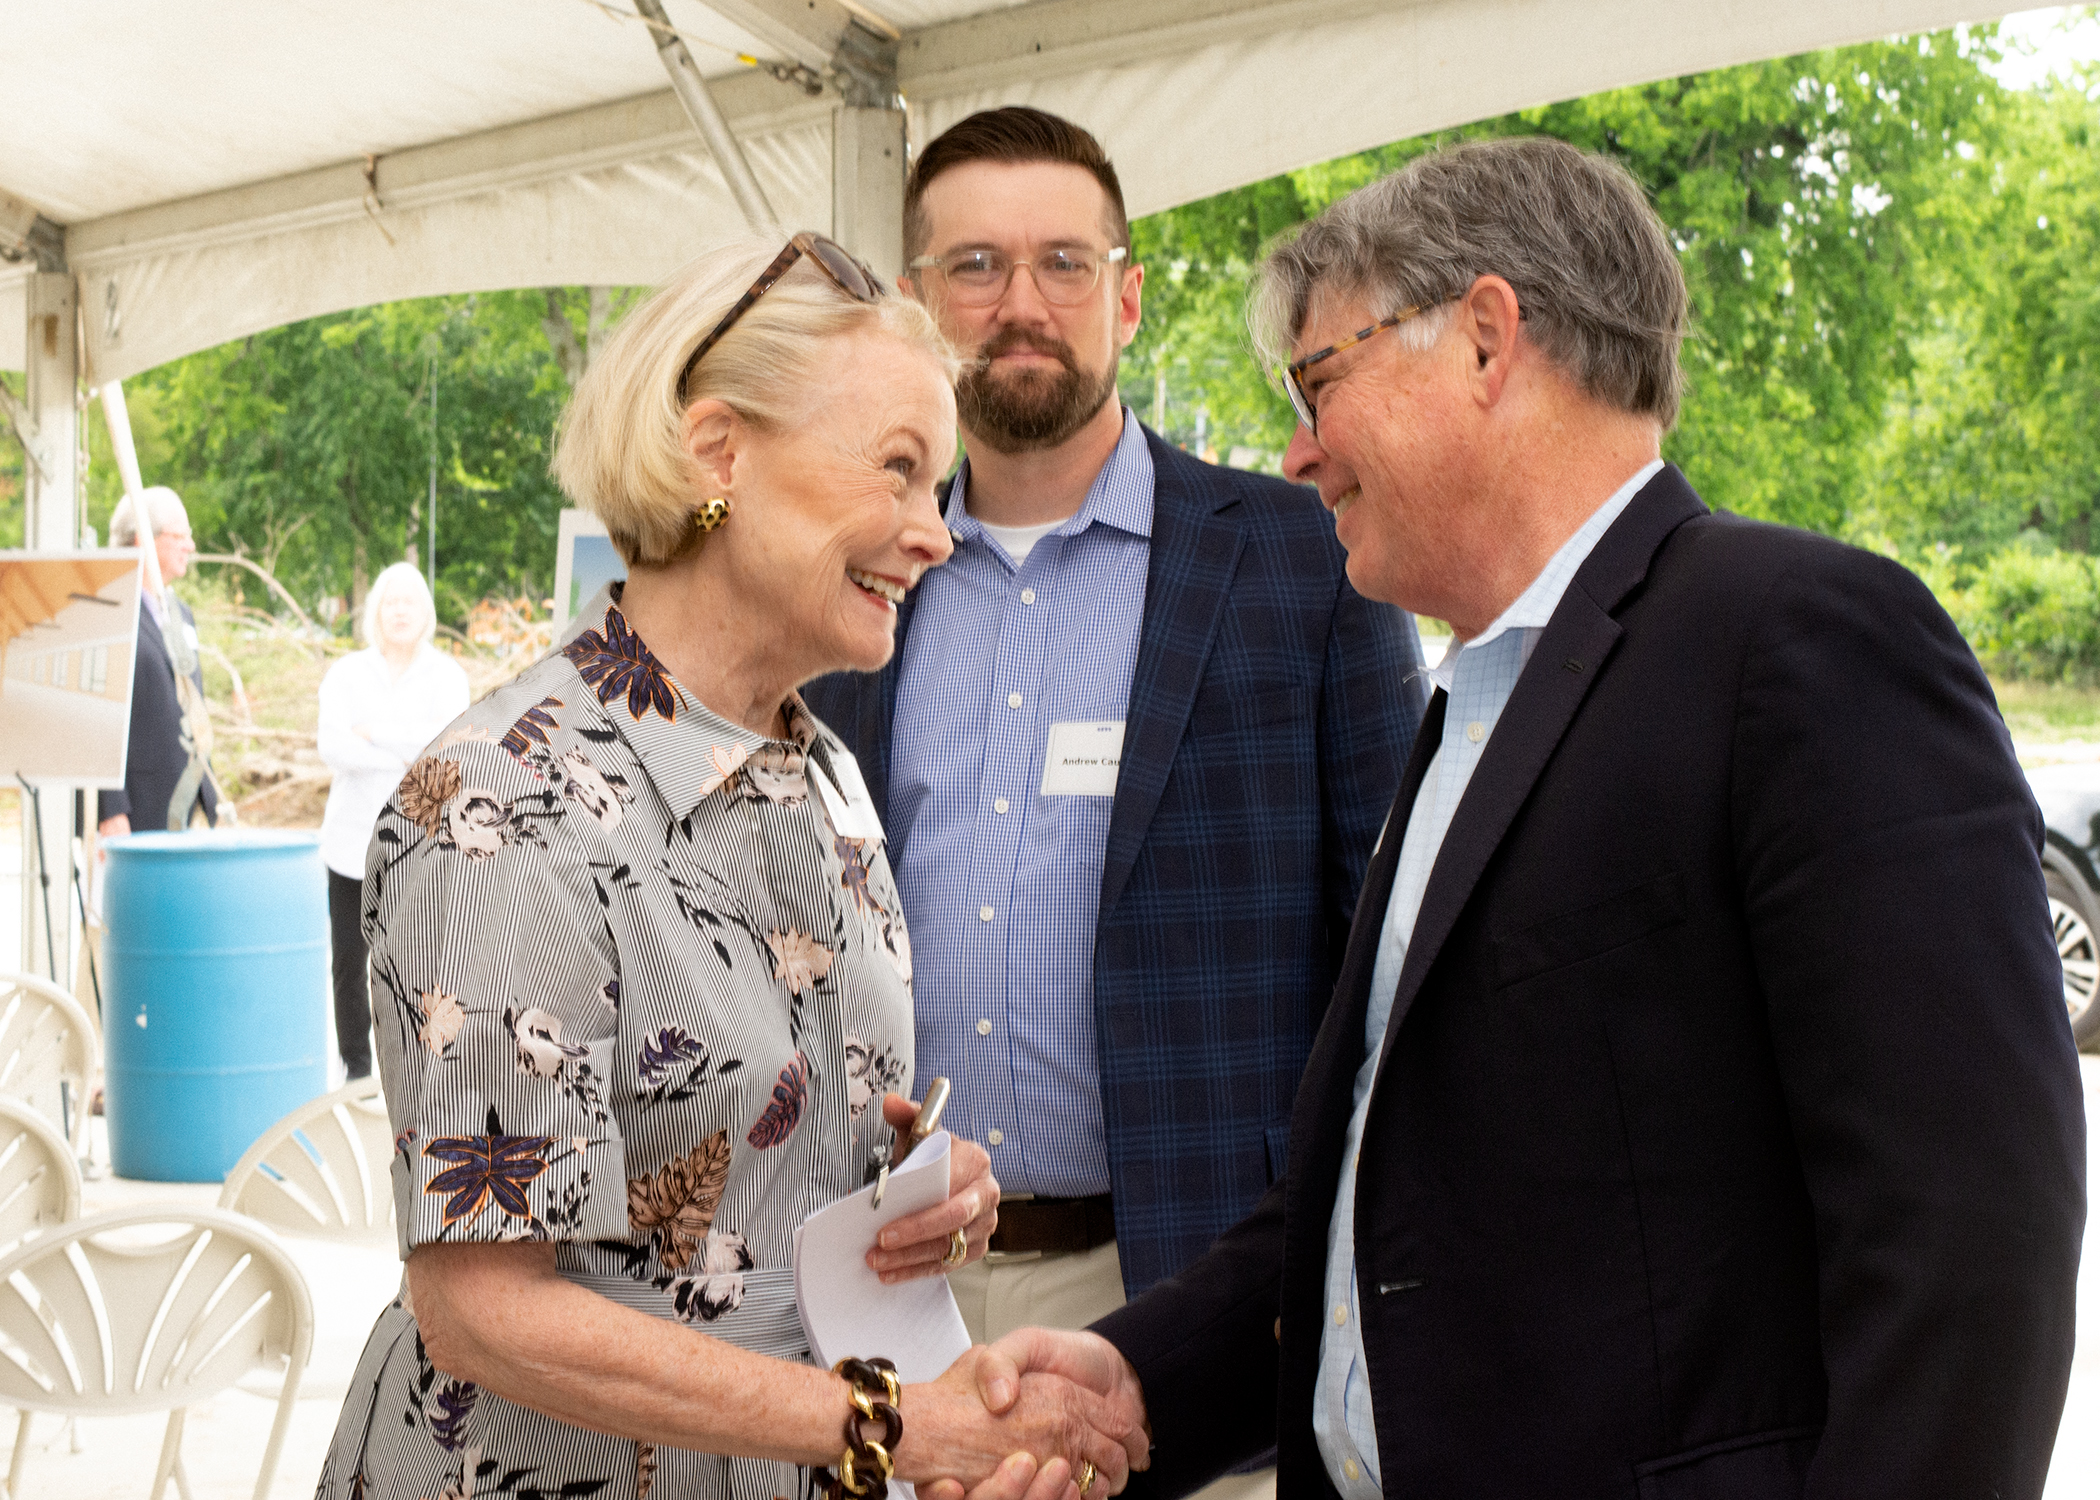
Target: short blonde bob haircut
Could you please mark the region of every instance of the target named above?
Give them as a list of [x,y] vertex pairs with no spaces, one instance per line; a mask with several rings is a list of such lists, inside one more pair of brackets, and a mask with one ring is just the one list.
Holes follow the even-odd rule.
[[871,305],[851,300],[805,256],[747,310],[698,364],[682,400],[678,379],[693,351],[780,252],[780,242],[743,239],[690,262],[624,320],[604,349],[593,358],[564,415],[551,470],[567,496],[602,520],[615,547],[629,565],[667,563],[703,538],[692,519],[707,498],[684,446],[684,418],[690,402],[717,398],[761,432],[779,432],[810,416],[810,385],[827,360],[827,345],[839,338],[867,331],[882,331],[926,350],[953,381],[960,366],[952,348],[919,303],[892,293]]

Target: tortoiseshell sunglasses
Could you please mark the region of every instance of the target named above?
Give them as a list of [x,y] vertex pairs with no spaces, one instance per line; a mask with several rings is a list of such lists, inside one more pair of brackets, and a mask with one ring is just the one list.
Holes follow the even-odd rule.
[[857,301],[872,304],[886,294],[874,271],[829,237],[809,232],[796,233],[746,292],[695,349],[680,373],[678,389],[682,396],[698,363],[750,307],[783,278],[798,258],[806,255],[847,295]]

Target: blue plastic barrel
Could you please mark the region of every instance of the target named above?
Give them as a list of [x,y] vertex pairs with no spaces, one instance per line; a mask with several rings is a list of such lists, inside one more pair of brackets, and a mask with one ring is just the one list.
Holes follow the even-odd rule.
[[250,1144],[279,1118],[327,1089],[328,935],[325,874],[316,833],[229,829],[135,834],[105,840],[104,946],[106,1105],[113,1168],[120,1177],[173,1182],[221,1181]]

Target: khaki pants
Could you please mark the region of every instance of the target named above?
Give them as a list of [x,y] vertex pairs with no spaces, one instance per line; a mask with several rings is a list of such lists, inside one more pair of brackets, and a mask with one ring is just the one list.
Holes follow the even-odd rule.
[[[973,1343],[992,1342],[1021,1327],[1036,1326],[1071,1329],[1083,1327],[1123,1305],[1125,1298],[1117,1249],[1113,1242],[1086,1252],[992,1255],[949,1274],[949,1281]],[[1276,1472],[1270,1467],[1253,1473],[1227,1475],[1198,1492],[1193,1500],[1272,1500],[1276,1493]]]

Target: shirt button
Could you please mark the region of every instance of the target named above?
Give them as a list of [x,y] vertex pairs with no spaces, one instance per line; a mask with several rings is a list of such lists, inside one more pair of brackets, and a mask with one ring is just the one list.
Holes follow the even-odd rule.
[[989,1131],[986,1138],[989,1145],[996,1147],[1002,1144],[1004,1139],[1003,1132],[995,1128]]
[[1031,588],[1025,588],[1021,591],[1020,598],[1021,602],[1025,605],[1031,605],[1035,602],[1036,596],[1035,591]]
[[1484,739],[1486,732],[1484,724],[1478,720],[1466,724],[1465,733],[1468,740],[1474,743],[1479,743]]
[[981,906],[979,914],[980,920],[984,922],[990,922],[994,919],[995,911],[991,905]]
[[1003,798],[997,798],[993,803],[995,814],[1004,815],[1009,811],[1009,803],[1007,799]]
[[1352,1482],[1357,1480],[1361,1474],[1360,1466],[1353,1458],[1345,1460],[1343,1471],[1346,1478]]
[[1348,1318],[1348,1310],[1346,1304],[1337,1304],[1333,1310],[1333,1322],[1338,1327],[1345,1326]]
[[1010,709],[1017,709],[1021,707],[1024,700],[1022,695],[1018,692],[1013,692],[1008,695],[1007,702]]
[[983,1036],[988,1036],[994,1027],[988,1018],[980,1018],[976,1023],[975,1028],[978,1035]]

